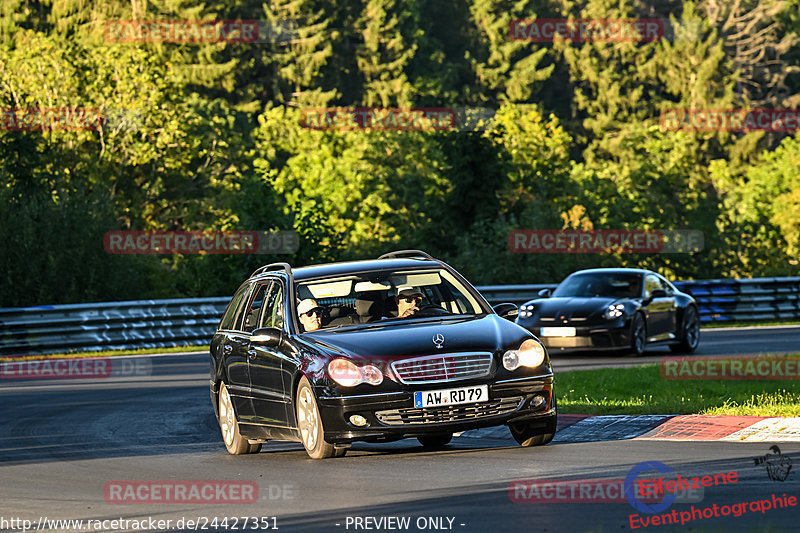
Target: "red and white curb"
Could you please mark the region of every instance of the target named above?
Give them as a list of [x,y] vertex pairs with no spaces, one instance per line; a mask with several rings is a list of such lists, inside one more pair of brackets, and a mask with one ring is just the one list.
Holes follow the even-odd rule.
[[[800,442],[800,417],[719,416],[704,415],[560,415],[554,443],[575,443],[634,439],[643,440],[714,441],[739,442]],[[487,439],[510,440],[511,436],[506,427],[495,427],[463,432],[460,437]]]

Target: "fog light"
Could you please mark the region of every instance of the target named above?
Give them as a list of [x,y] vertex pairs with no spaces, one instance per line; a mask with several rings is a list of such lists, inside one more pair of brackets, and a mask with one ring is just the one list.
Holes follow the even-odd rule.
[[530,405],[531,409],[537,409],[543,406],[546,402],[545,396],[537,395],[532,398]]
[[352,415],[349,419],[350,423],[355,426],[362,427],[360,426],[364,426],[367,424],[367,420],[363,416],[359,415]]

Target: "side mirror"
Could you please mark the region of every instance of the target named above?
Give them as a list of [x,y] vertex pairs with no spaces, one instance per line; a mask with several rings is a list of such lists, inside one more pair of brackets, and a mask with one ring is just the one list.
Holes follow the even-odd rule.
[[651,300],[657,298],[662,298],[667,297],[667,293],[665,290],[661,289],[654,289],[651,294]]
[[503,318],[512,321],[517,317],[519,312],[518,308],[515,304],[511,303],[501,303],[493,306],[494,311]]
[[552,290],[548,288],[546,288],[539,291],[538,290],[538,295],[543,298],[548,298],[552,295]]
[[283,339],[283,331],[274,327],[267,327],[265,328],[260,328],[253,331],[251,337],[251,343],[269,347],[274,347],[280,344]]

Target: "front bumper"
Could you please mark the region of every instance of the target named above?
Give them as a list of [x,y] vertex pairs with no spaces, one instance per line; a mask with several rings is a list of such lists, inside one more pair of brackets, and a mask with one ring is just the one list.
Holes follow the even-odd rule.
[[[317,399],[327,440],[335,445],[361,441],[381,442],[435,433],[456,432],[517,422],[542,421],[542,434],[555,427],[556,413],[553,402],[553,374],[498,381],[489,384],[489,400],[483,403],[423,408],[414,408],[412,391],[354,396],[326,397],[322,396]],[[485,384],[485,381],[465,380],[443,384],[442,388],[449,388]],[[366,426],[358,427],[349,422],[349,417],[356,414],[363,416],[367,421]],[[535,408],[531,402],[536,395],[544,397],[544,403]],[[421,387],[416,390],[426,390],[432,387]]]
[[575,336],[563,337],[553,337],[541,336],[541,325],[524,327],[535,334],[550,353],[560,353],[570,351],[593,351],[616,350],[627,348],[631,345],[630,327],[629,323],[615,324],[607,324],[595,326],[578,326],[569,323],[562,325],[575,327],[576,331]]

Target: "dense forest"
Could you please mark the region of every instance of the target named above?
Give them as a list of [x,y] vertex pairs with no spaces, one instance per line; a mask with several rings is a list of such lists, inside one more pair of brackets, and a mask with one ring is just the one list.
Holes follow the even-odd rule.
[[[793,0],[147,0],[1,0],[0,100],[4,115],[0,136],[0,303],[1,307],[144,298],[228,295],[256,267],[276,260],[298,265],[372,257],[392,249],[419,248],[447,260],[475,284],[556,282],[574,269],[593,266],[642,266],[675,278],[787,276],[800,274],[800,140],[793,131],[686,130],[662,127],[662,112],[677,109],[800,109],[800,6]],[[677,254],[521,254],[510,251],[507,238],[513,229],[697,229],[705,235],[702,252]],[[114,230],[174,231],[294,230],[301,241],[295,254],[107,254],[103,235]],[[309,108],[421,108],[490,110],[475,128],[308,128]],[[555,19],[660,19],[669,29],[662,38],[647,40],[535,40],[514,38],[514,20]],[[126,38],[117,21],[259,21],[265,39],[202,39]],[[96,127],[20,128],[9,116],[21,109],[99,110],[104,118]]]

